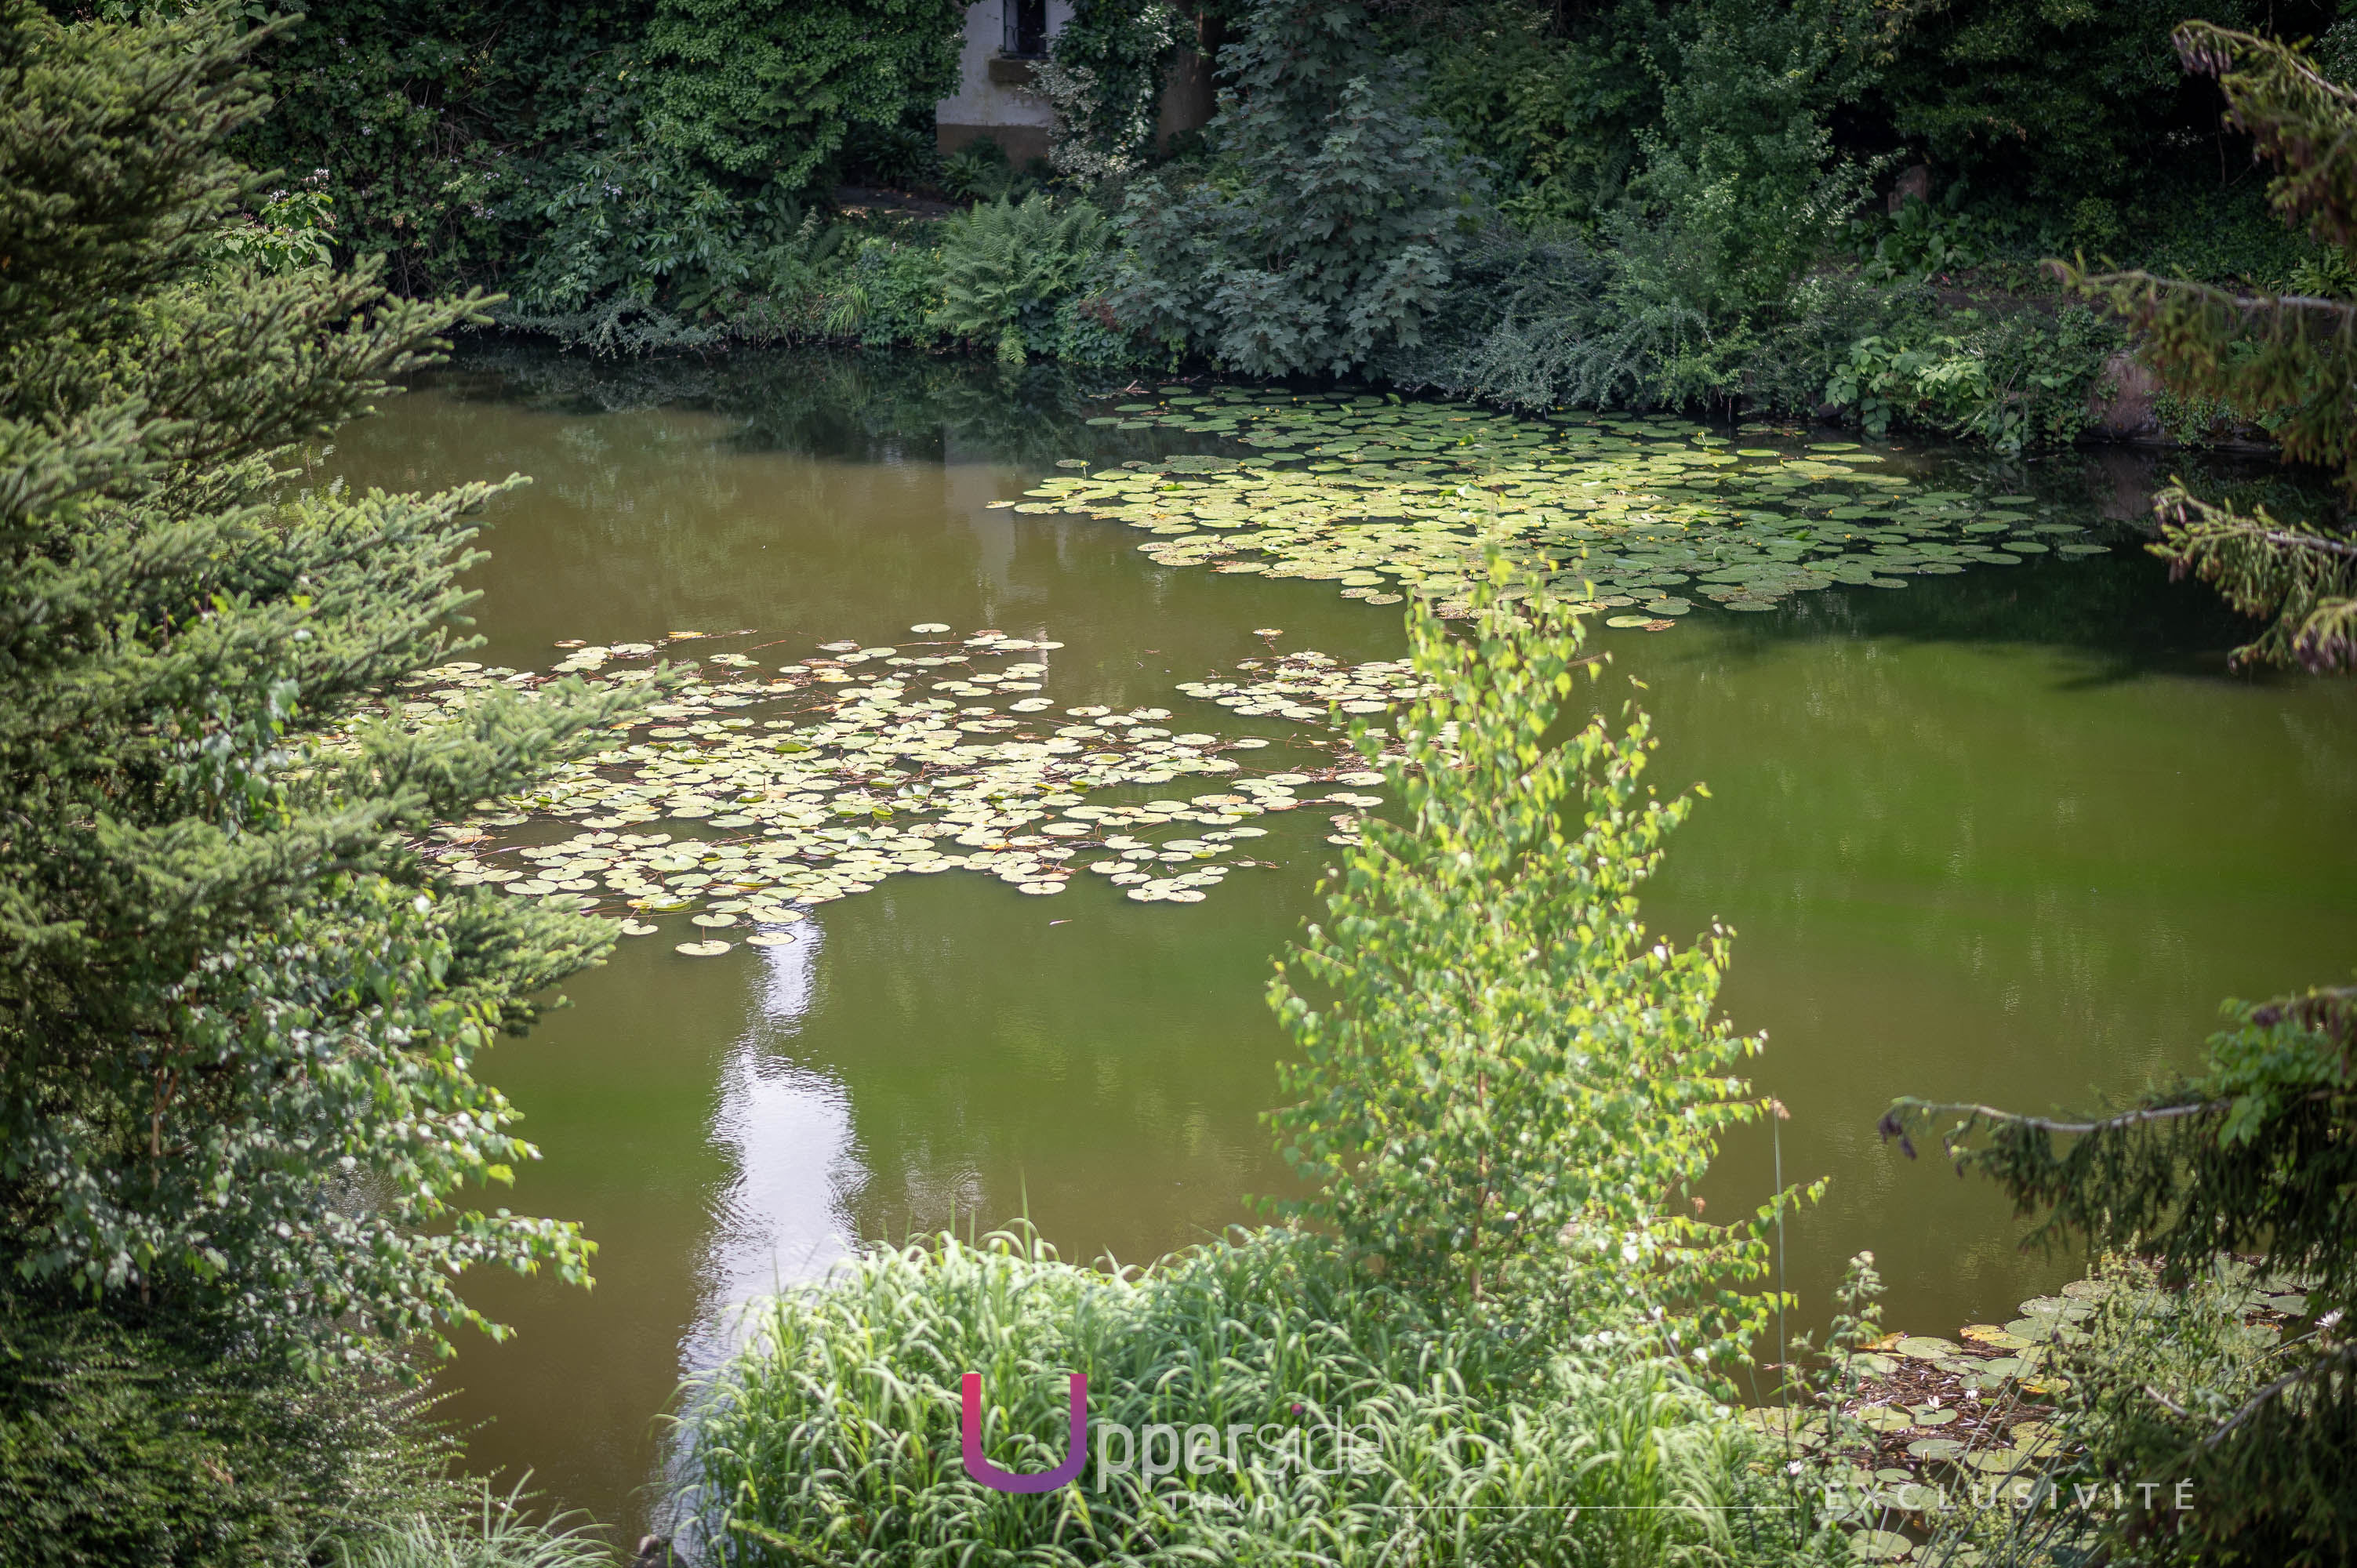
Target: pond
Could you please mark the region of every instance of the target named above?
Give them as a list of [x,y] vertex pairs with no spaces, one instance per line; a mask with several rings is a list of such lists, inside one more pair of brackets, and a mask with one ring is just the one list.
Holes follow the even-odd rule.
[[[2076,455],[1993,471],[1991,458],[1890,450],[1890,464],[1955,492],[2019,491],[2039,517],[2111,527],[2112,552],[1790,594],[1756,614],[1691,605],[1669,629],[1598,628],[1612,662],[1593,700],[1617,709],[1635,678],[1658,725],[1662,785],[1709,784],[1647,906],[1651,923],[1681,940],[1719,917],[1738,932],[1725,1009],[1770,1042],[1756,1078],[1791,1119],[1725,1150],[1706,1193],[1716,1212],[1759,1202],[1774,1177],[1833,1176],[1827,1201],[1791,1227],[1786,1270],[1814,1324],[1848,1254],[1872,1248],[1890,1285],[1889,1324],[1943,1335],[2067,1278],[2071,1260],[2020,1255],[2005,1206],[1932,1156],[1910,1165],[1873,1133],[1889,1098],[1912,1092],[2035,1109],[2126,1093],[2192,1058],[2221,1001],[2345,974],[2357,924],[2357,685],[2223,672],[2242,624],[2133,546],[2144,469]],[[785,944],[683,957],[677,918],[565,987],[573,1004],[486,1063],[545,1155],[502,1202],[582,1221],[601,1247],[593,1293],[497,1277],[471,1294],[516,1339],[463,1341],[441,1413],[470,1428],[475,1459],[626,1529],[644,1519],[673,1386],[725,1350],[738,1302],[816,1273],[856,1241],[1030,1219],[1069,1256],[1141,1262],[1252,1217],[1246,1196],[1286,1190],[1257,1115],[1274,1101],[1280,1038],[1261,999],[1274,957],[1313,909],[1330,824],[1306,811],[1267,818],[1250,865],[1199,903],[1135,902],[1096,877],[1039,899],[982,875],[899,876],[813,909]],[[1175,453],[1240,454],[1227,432],[1084,424],[1116,403],[1050,373],[780,354],[631,367],[492,355],[471,359],[341,434],[325,469],[354,484],[422,489],[522,471],[534,482],[490,507],[475,660],[543,671],[576,639],[604,645],[753,629],[721,645],[782,665],[835,639],[889,646],[920,624],[1056,643],[1040,684],[1057,704],[1182,705],[1175,686],[1308,649],[1352,663],[1402,653],[1400,613],[1308,581],[1149,559],[1117,521],[1007,507],[1072,457],[1092,467]]]

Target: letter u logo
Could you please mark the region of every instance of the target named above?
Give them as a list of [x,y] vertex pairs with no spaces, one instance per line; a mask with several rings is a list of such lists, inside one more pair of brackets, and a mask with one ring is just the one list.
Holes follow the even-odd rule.
[[962,1453],[966,1472],[986,1486],[1005,1492],[1031,1494],[1049,1491],[1075,1479],[1083,1466],[1086,1454],[1086,1375],[1070,1375],[1070,1447],[1067,1456],[1051,1471],[1028,1475],[1010,1473],[992,1466],[984,1455],[981,1436],[981,1380],[978,1373],[963,1374]]

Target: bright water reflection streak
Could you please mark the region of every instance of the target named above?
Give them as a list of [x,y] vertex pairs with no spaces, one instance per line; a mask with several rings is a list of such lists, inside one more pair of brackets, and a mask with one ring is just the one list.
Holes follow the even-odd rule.
[[806,920],[788,945],[756,950],[759,962],[748,975],[753,993],[745,1031],[722,1064],[711,1139],[728,1157],[732,1176],[714,1195],[702,1268],[705,1301],[683,1342],[682,1372],[701,1372],[720,1362],[741,1340],[747,1304],[778,1290],[823,1277],[830,1266],[849,1253],[856,1230],[851,1208],[868,1176],[858,1156],[848,1091],[840,1079],[795,1062],[791,1049],[811,1001],[823,935]]

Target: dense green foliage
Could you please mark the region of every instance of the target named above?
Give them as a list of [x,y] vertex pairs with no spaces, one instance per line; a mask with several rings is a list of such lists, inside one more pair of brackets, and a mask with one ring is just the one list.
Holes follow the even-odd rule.
[[[1833,415],[2029,446],[2073,438],[2116,335],[2055,306],[2034,262],[2078,247],[2224,280],[2297,285],[2330,254],[2270,224],[2209,85],[2179,70],[2168,40],[2174,15],[2132,0],[2057,8],[2006,0],[1872,5],[1862,0],[1709,0],[1568,6],[1535,0],[1085,1],[1034,70],[1033,91],[1060,113],[1049,166],[1016,170],[989,143],[935,157],[931,105],[951,85],[963,9],[943,0],[641,0],[576,10],[489,8],[441,0],[330,0],[271,53],[284,102],[249,138],[255,161],[321,172],[347,256],[382,249],[407,292],[478,280],[512,292],[510,323],[614,352],[793,339],[1011,351],[1006,327],[942,311],[950,248],[903,220],[837,221],[829,195],[847,177],[990,201],[1084,198],[1120,217],[1116,250],[1049,328],[1026,322],[1023,352],[1138,366],[1194,359],[1246,374],[1351,373],[1514,404],[1664,405]],[[1156,145],[1161,88],[1187,46],[1212,48],[1222,105],[1207,135]],[[2306,2],[2224,17],[2292,37],[2332,21]],[[2161,411],[2171,431],[2197,433],[2230,412],[2215,399],[2178,399]],[[1914,199],[1879,199],[1902,169]]]
[[1178,350],[1191,348],[1230,369],[1254,375],[1361,370],[1392,345],[1412,345],[1448,281],[1450,260],[1472,225],[1480,182],[1441,126],[1407,102],[1405,71],[1376,49],[1361,7],[1346,0],[1272,0],[1254,11],[1251,31],[1224,53],[1222,107],[1207,132],[1217,172],[1178,191],[1152,177],[1131,188],[1122,218],[1126,248],[1113,303],[1124,324]]
[[1059,306],[1067,304],[1106,245],[1108,225],[1096,208],[1082,200],[1059,212],[1047,197],[1037,194],[1018,205],[1004,200],[977,207],[943,225],[942,325],[963,338],[993,344],[1000,360],[1020,365],[1032,347],[1054,347]]
[[498,1034],[530,1023],[544,988],[602,951],[603,924],[453,887],[398,836],[528,780],[615,718],[620,699],[574,690],[542,702],[502,693],[422,733],[366,723],[363,707],[452,647],[473,509],[495,486],[425,497],[287,492],[282,467],[294,445],[360,413],[480,304],[390,300],[370,269],[264,271],[222,252],[223,227],[253,183],[221,149],[261,107],[241,40],[206,16],[150,27],[61,27],[19,0],[0,15],[0,1251],[11,1274],[103,1303],[135,1297],[218,1315],[279,1350],[340,1356],[479,1317],[457,1294],[457,1277],[480,1262],[582,1277],[588,1248],[570,1226],[453,1203],[463,1187],[504,1178],[533,1152],[508,1131],[513,1113],[472,1066]]
[[[2216,403],[2269,429],[2288,458],[2335,469],[2345,495],[2357,489],[2357,162],[2350,152],[2357,129],[2357,92],[2329,79],[2303,54],[2259,38],[2190,23],[2179,35],[2190,68],[2220,77],[2234,120],[2281,168],[2267,188],[2271,202],[2287,220],[2305,223],[2339,258],[2338,273],[2309,281],[2331,292],[2248,293],[2138,273],[2071,278],[2138,327],[2145,355],[2180,396]],[[2263,634],[2237,656],[2324,669],[2357,667],[2357,542],[2343,508],[2323,518],[2279,520],[2262,508],[2245,516],[2179,486],[2159,497],[2165,535],[2156,550],[2177,566],[2214,583],[2235,607],[2268,621]]]
[[441,1475],[455,1445],[414,1420],[382,1380],[343,1370],[316,1380],[232,1352],[183,1321],[126,1322],[107,1312],[0,1295],[0,1564],[52,1568],[231,1568],[306,1563],[318,1541],[365,1538],[388,1520],[441,1520],[452,1499]]
[[1867,434],[1881,436],[1896,424],[1975,435],[2004,450],[2067,443],[2091,423],[2087,392],[2107,357],[2123,345],[2117,325],[2083,306],[2054,312],[1985,313],[1970,306],[1939,317],[1911,312],[1882,331],[1850,341],[1846,362],[1835,363],[1825,381],[1825,403],[1855,414]]
[[342,219],[339,238],[347,256],[386,252],[396,285],[411,294],[474,282],[505,285],[531,312],[562,316],[618,297],[690,318],[714,312],[730,296],[775,289],[778,249],[796,230],[807,204],[860,161],[904,161],[912,108],[927,108],[920,167],[931,158],[930,102],[952,90],[963,7],[951,0],[632,0],[603,5],[486,5],[461,0],[328,0],[260,51],[280,100],[268,118],[246,131],[240,146],[257,166],[321,170]]
[[2163,1085],[2119,1112],[2077,1120],[2023,1116],[1984,1106],[1900,1101],[1883,1124],[1911,1153],[1910,1133],[1962,1112],[1943,1136],[1961,1168],[1983,1171],[2040,1220],[2032,1241],[2081,1238],[2093,1247],[2153,1258],[2171,1290],[2210,1274],[2221,1254],[2261,1255],[2271,1272],[2302,1280],[2315,1332],[2284,1348],[2274,1379],[2223,1401],[2215,1384],[2190,1405],[2173,1400],[2131,1422],[2126,1413],[2145,1402],[2137,1354],[2083,1364],[2080,1373],[2117,1433],[2113,1458],[2137,1481],[2190,1482],[2202,1501],[2165,1550],[2191,1562],[2275,1563],[2346,1561],[2357,1541],[2357,1347],[2346,1330],[2357,1278],[2357,988],[2333,986],[2258,1004],[2230,1002],[2201,1070]]
[[755,192],[799,195],[840,152],[851,127],[895,125],[911,100],[945,97],[954,87],[963,8],[951,0],[655,0],[647,31],[648,129],[654,138],[715,170],[744,179]]
[[1163,86],[1186,31],[1179,11],[1167,0],[1078,0],[1071,18],[1051,41],[1051,59],[1034,68],[1035,91],[1057,108],[1058,122],[1050,159],[1059,173],[1082,180],[1115,179],[1135,172],[1150,155]]
[[1652,742],[1641,715],[1620,736],[1595,719],[1562,741],[1550,736],[1575,688],[1584,623],[1542,602],[1520,607],[1494,583],[1477,596],[1477,637],[1450,639],[1420,598],[1411,621],[1418,673],[1438,688],[1401,719],[1401,752],[1386,756],[1387,735],[1361,734],[1360,749],[1386,771],[1405,815],[1399,825],[1371,820],[1296,959],[1300,980],[1329,999],[1316,1006],[1284,975],[1271,997],[1301,1058],[1280,1069],[1285,1090],[1301,1099],[1271,1118],[1311,1197],[1287,1208],[1331,1231],[1403,1287],[1436,1291],[1468,1306],[1490,1297],[1530,1296],[1577,1320],[1697,1298],[1706,1309],[1676,1332],[1696,1362],[1733,1361],[1762,1326],[1767,1304],[1724,1292],[1765,1272],[1760,1225],[1707,1228],[1674,1207],[1705,1169],[1720,1131],[1765,1113],[1732,1071],[1760,1047],[1712,1015],[1729,946],[1723,930],[1684,950],[1645,932],[1635,897],[1691,802],[1654,800],[1640,783]]

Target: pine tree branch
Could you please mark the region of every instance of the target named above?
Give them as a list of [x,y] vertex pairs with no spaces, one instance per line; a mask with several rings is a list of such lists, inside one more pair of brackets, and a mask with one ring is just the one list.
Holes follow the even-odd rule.
[[[1915,1153],[1903,1135],[1903,1117],[1906,1112],[1918,1112],[1930,1116],[1954,1113],[1994,1123],[2062,1135],[2077,1135],[2122,1130],[2137,1125],[2222,1112],[2231,1108],[2232,1101],[2207,1101],[2164,1107],[2145,1108],[2108,1119],[2072,1122],[2023,1115],[1984,1104],[1966,1102],[1933,1102],[1908,1097],[1898,1100],[1877,1126],[1884,1139],[1898,1137],[1910,1159]],[[2311,1098],[2326,1098],[2322,1090]]]
[[2296,1387],[2313,1380],[2337,1365],[2357,1365],[2357,1340],[2344,1344],[2327,1356],[2289,1372],[2259,1391],[2198,1445],[2194,1453],[2206,1453],[2218,1447],[2230,1434],[2272,1402]]

